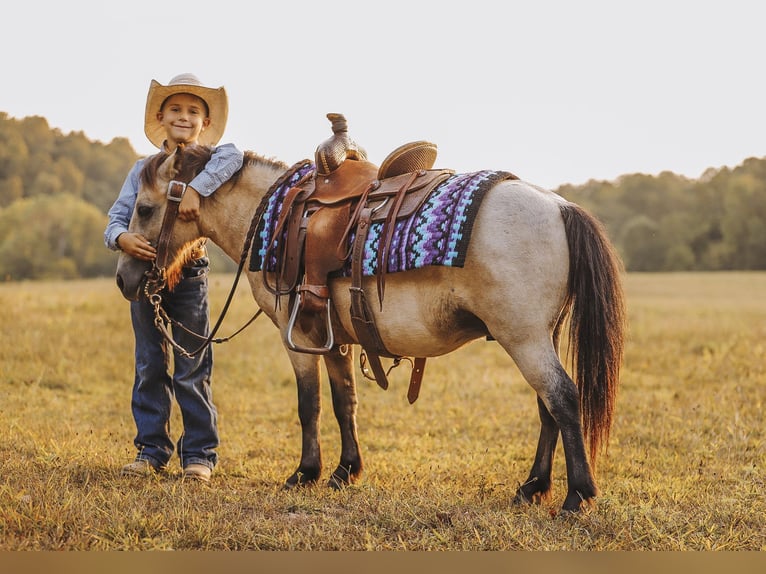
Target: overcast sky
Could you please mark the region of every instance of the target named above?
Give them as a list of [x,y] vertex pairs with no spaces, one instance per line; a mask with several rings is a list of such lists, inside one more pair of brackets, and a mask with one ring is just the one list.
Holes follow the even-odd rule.
[[439,145],[437,165],[463,172],[487,168],[508,170],[529,181],[551,188],[638,172],[656,174],[666,170],[696,178],[708,167],[735,166],[748,157],[766,157],[765,3],[758,0],[690,1],[509,0],[334,2],[329,0],[213,1],[135,0],[117,3],[104,0],[27,1],[4,3],[0,11],[0,110],[16,118],[38,115],[63,132],[82,131],[88,138],[105,142],[126,136],[140,155],[155,152],[143,133],[143,112],[150,79],[166,83],[175,74],[191,71],[212,87],[224,85],[229,93],[230,115],[223,141],[290,163],[312,156],[316,145],[330,134],[326,112],[341,112],[348,118],[352,138],[367,149],[371,162],[380,163],[395,146],[423,138]]

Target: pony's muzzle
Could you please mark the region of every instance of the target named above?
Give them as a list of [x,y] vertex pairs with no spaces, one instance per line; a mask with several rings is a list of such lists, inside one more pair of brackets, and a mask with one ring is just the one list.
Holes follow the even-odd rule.
[[124,298],[130,301],[138,301],[140,294],[140,284],[134,288],[131,289],[127,287],[124,279],[121,274],[116,274],[116,283],[120,291]]
[[124,298],[130,301],[137,301],[141,298],[147,278],[146,275],[150,268],[137,261],[127,259],[123,262],[118,263],[115,278],[117,286]]

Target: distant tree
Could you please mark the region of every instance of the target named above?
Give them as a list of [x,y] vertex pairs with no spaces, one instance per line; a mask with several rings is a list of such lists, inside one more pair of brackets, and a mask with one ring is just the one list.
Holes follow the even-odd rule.
[[31,184],[27,187],[26,197],[32,197],[44,195],[52,195],[64,192],[63,183],[56,173],[52,171],[39,171],[36,175]]
[[6,113],[0,112],[0,208],[24,197],[67,193],[80,197],[106,211],[117,195],[126,175],[138,156],[126,138],[116,138],[106,145],[88,140],[82,132],[73,132],[65,136],[58,129],[51,129],[44,118],[37,116],[17,120],[9,117]]
[[16,201],[13,205],[0,210],[0,279],[5,280],[87,277],[112,274],[117,257],[103,246],[103,233],[106,223],[106,216],[95,207],[68,194],[57,196],[44,196]]
[[85,180],[85,176],[71,157],[62,157],[57,159],[53,167],[55,173],[61,183],[61,190],[72,195],[80,197],[83,195],[83,189]]
[[57,137],[60,136],[60,131],[51,129],[46,119],[40,116],[32,116],[24,118],[20,122],[20,129],[28,148],[32,154],[43,154],[50,155],[54,149]]
[[23,181],[21,177],[17,175],[14,175],[9,177],[0,179],[0,208],[9,205],[15,201],[22,198],[24,189]]
[[8,205],[14,201],[23,197],[23,179],[29,155],[27,145],[18,128],[7,119],[5,114],[0,114],[0,207]]
[[679,270],[766,269],[766,159],[750,158],[735,168],[709,169],[696,181],[667,172],[654,176],[639,174],[624,175],[613,182],[590,181],[582,186],[563,186],[557,191],[567,198],[581,204],[602,220],[630,270],[654,271]]
[[99,144],[92,147],[86,164],[82,166],[85,176],[83,188],[83,198],[97,206],[106,213],[116,198],[129,171],[138,158],[127,140],[123,138],[116,138],[106,146]]
[[688,271],[697,269],[698,263],[691,245],[693,241],[699,234],[699,224],[686,210],[676,210],[668,213],[660,219],[657,230],[656,249],[662,252],[664,256],[662,262],[657,270],[667,270]]
[[663,268],[665,257],[660,229],[658,225],[648,217],[644,215],[638,215],[629,221],[624,227],[620,241],[623,251],[624,262],[627,270],[632,271],[655,271]]
[[723,241],[729,254],[728,267],[734,269],[766,269],[766,181],[760,177],[766,175],[761,165],[751,162],[735,172],[729,182],[724,199],[724,212],[721,222]]

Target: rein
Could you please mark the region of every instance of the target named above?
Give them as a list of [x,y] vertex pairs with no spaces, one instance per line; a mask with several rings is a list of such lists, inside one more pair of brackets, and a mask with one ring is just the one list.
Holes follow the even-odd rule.
[[[215,326],[207,337],[191,331],[181,323],[172,319],[162,307],[162,298],[160,292],[167,284],[166,274],[167,262],[169,256],[168,245],[177,216],[178,208],[188,185],[174,180],[169,183],[167,195],[168,201],[159,236],[157,248],[157,256],[153,262],[151,270],[146,273],[147,279],[144,288],[145,295],[154,308],[155,319],[154,324],[169,344],[182,355],[191,359],[211,344],[227,342],[243,331],[263,312],[261,308],[240,328],[228,337],[215,338],[232,301],[245,265],[254,234],[266,210],[272,190],[285,179],[284,174],[263,197],[253,217],[245,239],[234,281]],[[167,327],[168,323],[178,327],[203,341],[198,348],[190,352],[175,341]],[[298,167],[297,163],[286,175],[291,175]]]

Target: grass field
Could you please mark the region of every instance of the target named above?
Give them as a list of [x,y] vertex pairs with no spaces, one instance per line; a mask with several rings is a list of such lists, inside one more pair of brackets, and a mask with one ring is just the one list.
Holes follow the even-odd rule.
[[[295,384],[275,327],[262,318],[233,341],[215,347],[214,395],[220,416],[220,462],[210,486],[181,482],[177,469],[168,477],[144,481],[119,477],[119,467],[133,458],[130,395],[133,369],[128,307],[111,280],[0,284],[0,550],[147,550],[151,549],[338,550],[766,550],[766,302],[766,273],[724,273],[716,274],[636,274],[626,277],[630,330],[609,456],[601,459],[597,478],[602,492],[594,511],[577,517],[553,518],[566,493],[562,452],[556,457],[554,499],[542,506],[519,507],[509,504],[517,487],[529,472],[539,429],[533,392],[495,342],[475,342],[448,356],[429,360],[420,398],[413,406],[406,402],[408,367],[394,371],[388,392],[365,380],[359,381],[359,430],[367,474],[361,482],[338,493],[322,487],[286,492],[279,489],[298,463],[300,444]],[[329,392],[324,384],[323,442],[325,466],[332,471],[340,452]],[[225,336],[256,311],[243,287],[221,331]],[[228,274],[211,276],[214,317],[233,279]],[[180,417],[175,412],[174,431],[180,431]]]

